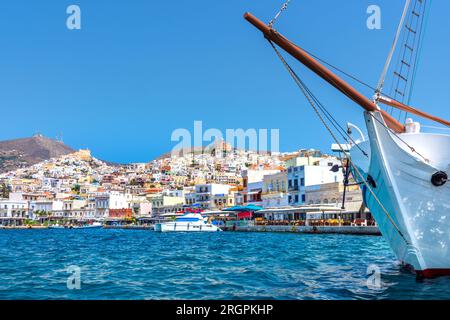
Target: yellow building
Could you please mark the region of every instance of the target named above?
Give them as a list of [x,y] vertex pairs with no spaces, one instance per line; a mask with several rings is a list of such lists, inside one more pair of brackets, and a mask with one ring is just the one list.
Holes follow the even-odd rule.
[[183,205],[185,201],[185,197],[177,197],[167,196],[159,194],[154,195],[150,194],[151,195],[147,195],[147,199],[152,202],[152,207],[157,208],[161,207],[172,206]]
[[91,151],[88,149],[80,149],[80,150],[74,153],[73,152],[73,156],[79,159],[80,160],[84,161],[88,161],[92,160]]
[[308,156],[307,156],[298,156],[285,161],[286,167],[287,168],[292,167],[305,166],[309,166],[316,165],[314,164],[322,159],[322,157]]
[[281,207],[288,206],[288,180],[286,170],[281,172],[264,176],[263,180],[262,197],[263,207],[269,208],[272,207]]

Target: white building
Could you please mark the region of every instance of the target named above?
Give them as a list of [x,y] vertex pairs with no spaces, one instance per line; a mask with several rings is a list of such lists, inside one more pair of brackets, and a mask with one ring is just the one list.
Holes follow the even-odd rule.
[[28,201],[22,200],[18,200],[2,199],[4,200],[0,200],[0,218],[29,218],[29,212]]
[[199,184],[195,186],[195,202],[205,209],[210,209],[216,206],[214,199],[218,197],[226,197],[229,193],[231,186],[227,185],[219,184]]
[[125,197],[125,194],[118,191],[111,191],[109,194],[109,209],[125,209],[129,208],[129,206],[126,195]]
[[331,183],[342,182],[344,178],[341,169],[337,173],[330,170],[335,165],[341,163],[336,160],[331,162],[331,160],[324,162],[322,166],[300,166],[288,168],[288,188],[289,192],[288,201],[290,205],[295,206],[306,204],[306,188],[310,186]]

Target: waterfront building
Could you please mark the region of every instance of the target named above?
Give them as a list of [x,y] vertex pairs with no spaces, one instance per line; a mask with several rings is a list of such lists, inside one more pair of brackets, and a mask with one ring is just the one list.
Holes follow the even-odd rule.
[[152,207],[156,209],[157,208],[165,207],[166,206],[183,205],[185,200],[184,197],[170,196],[165,195],[161,194],[154,194],[152,195],[148,195],[147,197],[152,204]]
[[262,207],[267,208],[284,207],[289,206],[288,195],[288,183],[287,174],[286,170],[281,172],[264,176],[263,179],[262,202]]
[[147,195],[147,199],[151,202],[152,210],[152,215],[157,216],[161,214],[168,213],[174,213],[182,211],[185,201],[184,197],[169,196],[161,194],[151,194]]
[[341,215],[344,219],[352,221],[358,219],[372,221],[373,219],[368,209],[364,206],[363,201],[362,193],[358,185],[348,186],[346,192],[345,201],[343,204],[344,185],[340,182],[333,182],[335,183],[330,183],[318,185],[314,185],[306,187],[306,201],[308,205],[326,205],[343,208]]
[[223,209],[227,207],[233,207],[235,204],[235,197],[234,192],[230,192],[227,194],[221,194],[212,196],[212,206],[207,209],[214,210],[219,210]]
[[195,186],[191,186],[193,187],[184,187],[183,190],[185,201],[184,203],[188,206],[191,206],[195,204],[196,203],[196,199]]
[[133,215],[136,217],[148,217],[152,216],[152,203],[146,200],[147,201],[134,202],[132,205]]
[[196,200],[196,204],[198,204],[201,208],[206,209],[212,209],[217,207],[221,207],[225,206],[227,202],[228,196],[231,186],[222,184],[216,184],[212,183],[210,184],[200,184],[195,186]]
[[242,176],[243,174],[243,192],[242,190],[244,204],[250,204],[258,206],[263,206],[262,196],[263,184],[264,176],[279,173],[283,168],[269,169],[265,169],[263,165],[263,168],[257,170],[253,169],[244,170]]
[[266,221],[273,222],[281,224],[292,223],[296,223],[299,225],[309,225],[313,222],[317,220],[324,219],[332,219],[336,220],[340,218],[343,210],[339,208],[327,205],[315,205],[313,206],[303,206],[283,208],[276,208],[266,209],[256,212],[255,215],[259,217],[263,217]]
[[110,209],[109,212],[109,217],[107,218],[120,219],[130,219],[133,217],[133,213],[132,209],[128,209],[124,208],[125,209]]
[[4,199],[0,199],[0,219],[1,217],[0,223],[5,222],[6,224],[10,224],[12,220],[16,220],[22,223],[24,219],[29,219],[29,212],[28,201],[22,200]]
[[320,163],[323,165],[288,167],[288,188],[289,192],[288,199],[289,204],[293,206],[304,205],[306,202],[306,187],[316,185],[339,182],[343,181],[343,175],[341,169],[337,172],[332,172],[331,169],[336,164],[340,165],[340,162],[336,159],[328,159],[326,163]]
[[119,191],[110,191],[109,194],[109,209],[125,209],[129,208],[127,198],[125,194]]
[[[306,191],[306,202],[308,205],[319,204],[329,204],[337,206],[342,206],[344,189],[344,184],[341,181],[337,182],[327,183],[307,186],[305,189]],[[363,200],[361,191],[359,185],[347,186],[345,204],[349,206],[355,207],[357,211],[361,207]]]
[[107,217],[109,212],[109,194],[105,193],[98,193],[95,197],[95,204],[96,216],[103,217]]
[[53,206],[53,200],[36,200],[34,201],[29,201],[29,217],[32,219],[36,219],[40,214],[44,214],[46,213],[51,214]]

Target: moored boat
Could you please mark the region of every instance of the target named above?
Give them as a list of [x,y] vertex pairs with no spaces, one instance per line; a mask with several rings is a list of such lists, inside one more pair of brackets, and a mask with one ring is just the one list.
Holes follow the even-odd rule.
[[51,229],[98,229],[103,227],[103,225],[99,222],[95,222],[91,224],[79,225],[61,225],[57,224],[49,226],[48,228]]
[[47,228],[50,229],[64,229],[65,227],[61,225],[57,224],[53,225],[51,225]]
[[162,232],[213,232],[222,231],[219,227],[207,221],[208,220],[198,213],[188,213],[178,217],[173,221],[155,224],[155,231]]

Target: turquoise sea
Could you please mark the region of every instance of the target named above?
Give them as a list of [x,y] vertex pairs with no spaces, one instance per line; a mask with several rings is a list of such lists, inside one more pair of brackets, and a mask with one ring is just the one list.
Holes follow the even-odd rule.
[[[400,268],[383,237],[344,236],[340,235],[312,235],[269,233],[159,233],[147,231],[97,229],[93,230],[0,230],[0,299],[340,299],[450,299],[450,277],[431,280],[416,280],[415,276]],[[370,265],[377,265],[381,272],[380,286],[367,286],[367,270]],[[67,280],[72,274],[67,272],[70,266],[76,266],[80,272],[80,289],[68,289]]]

